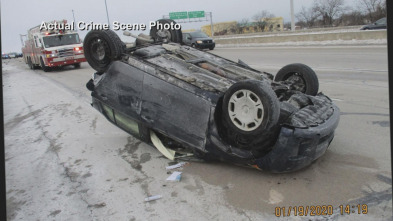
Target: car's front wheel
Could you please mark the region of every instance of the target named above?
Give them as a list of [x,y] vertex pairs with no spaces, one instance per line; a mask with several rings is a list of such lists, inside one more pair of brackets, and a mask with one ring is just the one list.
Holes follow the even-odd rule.
[[267,132],[277,124],[280,113],[279,102],[277,97],[269,84],[260,81],[252,80],[246,80],[235,83],[228,89],[224,96],[222,106],[223,120],[223,124],[228,126],[227,129],[231,130],[229,134],[234,134],[234,136],[227,137],[231,140],[237,142],[238,138],[245,140],[251,140],[256,136],[261,136]]

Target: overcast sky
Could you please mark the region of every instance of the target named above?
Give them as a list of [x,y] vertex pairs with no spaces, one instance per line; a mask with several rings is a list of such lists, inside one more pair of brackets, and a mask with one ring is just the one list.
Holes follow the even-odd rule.
[[[184,11],[204,11],[213,13],[213,22],[238,21],[244,18],[252,19],[250,18],[259,11],[266,10],[278,17],[279,16],[284,17],[284,23],[290,21],[290,0],[228,0],[224,1],[208,0],[199,0],[195,1],[187,0],[145,0],[141,1],[119,0],[107,0],[110,23],[117,21],[123,23],[143,23],[148,25],[150,21],[154,21],[171,12]],[[87,23],[92,21],[96,23],[107,23],[107,18],[105,8],[105,0],[1,0],[1,36],[2,52],[21,52],[21,43],[19,34],[26,34],[29,28],[39,25],[43,21],[49,21],[65,19],[71,22],[73,18],[72,10],[74,10],[75,18],[76,22],[82,21]],[[304,6],[307,8],[312,5],[313,0],[294,0],[295,14]],[[209,24],[209,22],[197,22],[199,23],[182,24],[182,29],[187,29],[194,28],[198,29],[203,25]],[[347,6],[355,8],[357,0],[345,0]],[[86,32],[79,31],[82,38],[85,36]],[[135,30],[133,33],[138,34]]]

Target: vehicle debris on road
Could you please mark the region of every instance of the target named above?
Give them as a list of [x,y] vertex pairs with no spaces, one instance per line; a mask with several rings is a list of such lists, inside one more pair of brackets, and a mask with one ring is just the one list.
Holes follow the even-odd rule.
[[181,176],[182,172],[175,171],[165,180],[170,181],[175,181],[179,182],[181,180]]
[[180,162],[174,165],[168,166],[167,165],[166,170],[168,170],[174,169],[182,167],[188,163],[185,162]]
[[150,196],[145,198],[144,200],[147,202],[157,200],[163,197],[161,196],[163,195],[153,195],[155,196]]

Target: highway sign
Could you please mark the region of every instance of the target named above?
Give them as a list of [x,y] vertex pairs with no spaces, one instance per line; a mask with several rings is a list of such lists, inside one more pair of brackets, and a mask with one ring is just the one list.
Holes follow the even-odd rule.
[[182,11],[184,12],[170,12],[169,15],[170,19],[187,19],[188,17],[188,15],[186,11]]
[[188,13],[188,17],[191,18],[201,18],[205,17],[205,12],[203,11],[189,11]]

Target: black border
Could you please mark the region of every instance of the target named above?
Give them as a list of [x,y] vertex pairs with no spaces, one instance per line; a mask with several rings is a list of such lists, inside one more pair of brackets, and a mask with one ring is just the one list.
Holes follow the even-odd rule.
[[[0,194],[2,197],[2,199],[0,199],[0,220],[7,220],[6,207],[6,186],[5,165],[5,155],[4,134],[4,113],[3,109],[4,105],[3,100],[3,85],[2,76],[3,72],[2,65],[2,58],[0,58],[1,65],[0,78],[0,83],[1,87],[0,94],[0,101],[1,105],[0,110],[0,122],[1,126],[0,145]],[[0,29],[0,51],[2,54],[1,39],[1,26]],[[0,6],[0,27],[1,25],[1,4]]]

